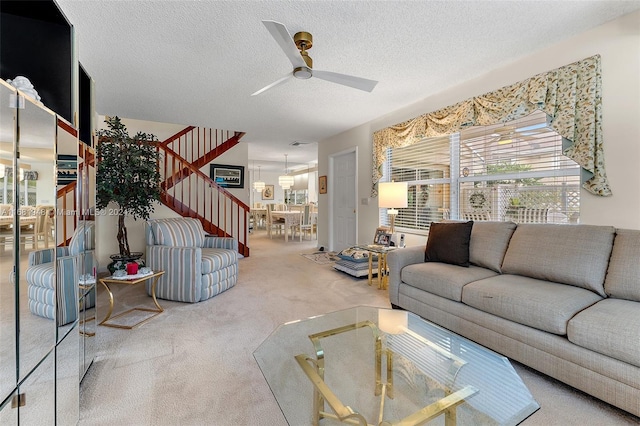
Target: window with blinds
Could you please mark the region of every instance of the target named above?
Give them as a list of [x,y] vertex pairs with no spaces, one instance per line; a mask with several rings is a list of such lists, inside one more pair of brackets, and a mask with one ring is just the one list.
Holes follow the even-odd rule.
[[[383,181],[408,181],[408,207],[400,210],[395,222],[395,228],[425,232],[432,221],[447,219],[513,221],[517,223],[573,223],[579,220],[580,192],[580,167],[562,153],[562,138],[548,125],[546,113],[537,112],[526,117],[503,124],[473,127],[447,137],[430,138],[407,147],[388,149]],[[380,209],[380,224],[390,224],[385,209]]]
[[[431,221],[439,221],[447,217],[450,201],[450,191],[451,161],[449,137],[439,137],[427,139],[416,144],[406,147],[391,149],[387,152],[387,167],[384,174],[387,181],[408,182],[408,207],[400,209],[395,221],[395,228],[408,228],[414,230],[428,230]],[[385,209],[381,209],[380,224],[390,224]]]

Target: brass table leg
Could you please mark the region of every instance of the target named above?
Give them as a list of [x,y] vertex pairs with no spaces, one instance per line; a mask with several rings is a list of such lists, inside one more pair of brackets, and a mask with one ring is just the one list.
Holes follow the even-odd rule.
[[368,285],[371,286],[372,284],[372,268],[373,263],[372,256],[371,252],[369,252],[368,261]]
[[[110,298],[109,309],[106,316],[99,324],[104,326],[123,329],[132,329],[145,323],[164,311],[164,310],[158,303],[155,292],[156,286],[161,274],[155,276],[152,285],[152,290],[151,295],[156,309],[151,308],[137,307],[128,310],[111,317],[114,305],[114,296],[107,283],[100,279],[100,283],[104,286],[108,293]],[[135,311],[139,311],[152,313],[154,314],[130,326],[110,323],[108,321],[127,315]]]
[[379,253],[381,254],[378,254],[378,270],[377,275],[378,289],[381,289],[383,284],[383,277],[386,266],[385,261],[385,257],[383,253]]

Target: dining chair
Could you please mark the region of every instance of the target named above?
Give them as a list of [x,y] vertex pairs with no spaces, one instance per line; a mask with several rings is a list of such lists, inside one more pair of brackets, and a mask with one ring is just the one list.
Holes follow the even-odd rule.
[[37,224],[36,210],[35,206],[22,205],[17,212],[20,218],[20,244],[21,250],[25,251],[26,241],[30,240],[32,249],[37,249],[36,222]]
[[271,215],[272,211],[276,211],[277,205],[273,204],[267,204],[267,209],[266,222],[267,232],[270,238],[272,238],[273,232],[271,232],[275,229],[280,233],[285,230],[285,219],[273,219]]
[[483,221],[491,221],[491,217],[489,212],[485,211],[470,211],[468,212],[464,212],[462,216],[464,220]]
[[[315,224],[313,218],[312,208],[309,204],[305,204],[300,214],[300,219],[299,223],[295,227],[295,229],[300,232],[300,240],[301,242],[304,234],[309,232],[309,239],[312,239],[315,228]],[[317,238],[317,230],[316,232],[316,240]]]
[[54,228],[54,207],[50,205],[40,205],[36,207],[35,235],[35,244],[38,245],[40,240],[42,239],[45,248],[49,248],[49,243],[55,243],[53,232]]

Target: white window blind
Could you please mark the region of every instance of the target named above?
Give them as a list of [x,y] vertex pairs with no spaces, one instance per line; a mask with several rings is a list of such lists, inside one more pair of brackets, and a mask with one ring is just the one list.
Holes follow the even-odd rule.
[[[408,207],[399,210],[399,214],[395,220],[395,226],[399,231],[403,228],[414,230],[428,230],[431,221],[439,221],[445,218],[449,208],[450,188],[450,174],[451,166],[450,156],[449,137],[439,137],[427,139],[411,146],[389,150],[387,168],[384,174],[383,181],[408,182]],[[386,209],[381,209],[380,214],[381,223],[389,225]]]
[[461,219],[488,220],[510,220],[515,222],[556,223],[577,222],[579,214],[579,166],[572,160],[562,154],[562,138],[548,126],[546,113],[538,112],[521,119],[499,125],[478,127],[465,130],[460,133],[459,155],[459,183],[460,187],[459,210]]
[[[576,223],[579,219],[580,197],[580,168],[575,162],[562,154],[563,139],[550,128],[546,114],[538,112],[523,118],[499,125],[473,127],[447,137],[429,138],[407,147],[388,149],[383,181],[408,181],[408,207],[400,210],[395,222],[396,229],[419,233],[427,231],[431,222],[446,219],[513,221],[517,223]],[[380,224],[390,224],[385,209],[380,209]]]

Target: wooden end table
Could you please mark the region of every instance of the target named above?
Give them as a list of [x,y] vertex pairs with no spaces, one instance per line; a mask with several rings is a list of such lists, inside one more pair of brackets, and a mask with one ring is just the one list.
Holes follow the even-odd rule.
[[[110,302],[109,309],[106,316],[99,324],[104,326],[125,329],[131,329],[145,323],[158,315],[164,311],[157,301],[155,291],[159,277],[163,275],[166,271],[156,271],[151,274],[139,278],[129,279],[115,279],[112,277],[107,277],[98,280],[105,288],[109,294]],[[136,307],[120,313],[112,317],[111,316],[114,305],[114,297],[109,285],[110,284],[135,285],[141,283],[153,278],[152,289],[151,295],[156,308],[152,308]],[[108,322],[117,318],[122,317],[135,311],[140,311],[153,313],[154,314],[132,325],[125,325]]]

